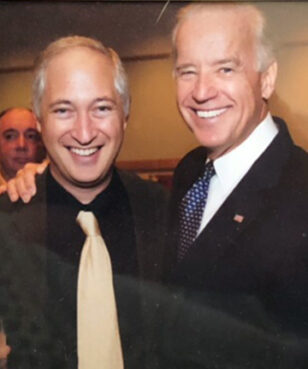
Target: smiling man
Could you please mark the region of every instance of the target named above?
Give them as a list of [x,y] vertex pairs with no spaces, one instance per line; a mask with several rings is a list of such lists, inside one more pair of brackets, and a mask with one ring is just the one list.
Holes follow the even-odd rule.
[[10,108],[0,113],[0,155],[1,181],[2,183],[16,176],[17,171],[22,168],[27,162],[38,162],[42,161],[45,155],[44,147],[37,129],[37,124],[34,114],[29,109],[21,108]]
[[[166,249],[169,253],[169,285],[182,289],[184,303],[177,306],[178,314],[173,311],[175,339],[170,338],[168,348],[175,363],[164,366],[170,368],[243,368],[307,368],[307,358],[290,363],[286,348],[295,347],[297,339],[305,352],[305,342],[299,339],[308,337],[308,296],[307,292],[308,274],[308,156],[302,149],[294,145],[284,122],[271,116],[267,102],[274,90],[277,70],[277,63],[265,36],[265,19],[256,7],[246,4],[203,4],[191,5],[181,9],[173,35],[175,63],[174,69],[178,107],[187,125],[201,145],[183,158],[175,172],[170,221],[171,236]],[[222,315],[211,323],[206,324],[203,318],[207,307]],[[240,328],[234,329],[234,318],[257,331],[249,337]],[[257,343],[264,333],[269,345]],[[275,341],[282,344],[278,353],[273,346]]]
[[[76,47],[54,56],[46,69],[46,86],[40,104],[40,110],[36,112],[40,119],[40,127],[50,159],[50,172],[55,180],[82,203],[89,203],[109,185],[112,176],[113,164],[122,144],[125,129],[127,124],[128,112],[124,111],[120,95],[115,88],[114,77],[114,66],[111,57],[105,57],[94,51]],[[72,98],[72,91],[76,92]]]
[[[9,204],[5,198],[1,199],[0,212],[1,225],[0,230],[1,237],[0,260],[7,260],[0,272],[0,315],[3,319],[8,343],[12,349],[9,359],[9,367],[41,368],[83,368],[77,360],[77,287],[79,263],[85,236],[76,219],[80,210],[91,211],[96,217],[111,259],[125,366],[129,368],[144,367],[141,358],[143,350],[138,285],[139,278],[155,280],[160,278],[160,239],[162,234],[161,221],[164,217],[165,192],[157,185],[145,182],[136,177],[116,170],[114,164],[122,143],[129,112],[129,95],[126,77],[120,60],[115,52],[92,39],[76,36],[56,40],[42,53],[35,70],[33,88],[33,105],[50,162],[49,169],[38,181],[38,193],[28,207],[19,203]],[[103,329],[97,341],[109,341]],[[97,304],[97,310],[106,308]]]

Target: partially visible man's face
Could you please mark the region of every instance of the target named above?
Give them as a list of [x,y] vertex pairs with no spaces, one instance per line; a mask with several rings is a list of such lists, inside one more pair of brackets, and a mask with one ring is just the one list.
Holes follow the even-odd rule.
[[273,90],[273,83],[275,75],[275,68],[270,68],[262,73],[256,71],[255,39],[245,21],[242,17],[219,10],[210,14],[201,12],[184,21],[180,26],[176,40],[177,58],[175,68],[178,107],[184,119],[201,144],[208,148],[209,156],[214,159],[231,150],[242,142],[263,119],[267,113],[266,105],[262,98],[268,99]]
[[67,190],[82,188],[103,188],[109,183],[111,167],[120,149],[126,124],[120,97],[114,87],[114,67],[109,59],[98,52],[82,47],[76,47],[65,51],[55,57],[49,62],[46,72],[46,85],[42,100],[41,111],[42,118],[40,124],[44,143],[51,161],[50,166],[51,171],[56,180]]
[[7,180],[15,176],[17,171],[23,167],[27,162],[38,162],[42,160],[44,155],[44,150],[36,125],[36,120],[33,114],[28,110],[20,108],[9,110],[0,120],[0,158],[2,173]]

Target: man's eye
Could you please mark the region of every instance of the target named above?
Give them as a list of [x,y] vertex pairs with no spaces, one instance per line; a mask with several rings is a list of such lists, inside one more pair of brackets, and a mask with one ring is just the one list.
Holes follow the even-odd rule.
[[231,74],[233,72],[233,68],[229,67],[224,67],[219,70],[224,74]]
[[56,108],[58,109],[54,109],[53,112],[57,114],[62,115],[66,113],[67,113],[68,109],[64,108]]
[[7,141],[12,141],[16,139],[17,139],[18,135],[17,133],[5,133],[4,135],[4,139]]
[[66,119],[70,117],[71,117],[72,109],[65,107],[61,107],[53,109],[52,113],[54,114],[56,118],[62,119]]
[[96,106],[93,110],[94,115],[97,116],[101,117],[101,116],[105,115],[111,111],[112,111],[112,106],[110,105],[99,105],[101,106]]
[[111,110],[112,108],[112,107],[108,105],[105,105],[97,107],[97,110],[101,112],[106,112]]
[[27,132],[29,133],[25,133],[25,138],[32,141],[38,141],[40,138],[39,134],[37,133],[39,132]]
[[193,70],[189,69],[185,69],[183,70],[179,70],[177,73],[178,76],[181,77],[187,77],[195,75],[197,73]]
[[181,73],[184,75],[195,74],[195,71],[191,70],[185,70]]

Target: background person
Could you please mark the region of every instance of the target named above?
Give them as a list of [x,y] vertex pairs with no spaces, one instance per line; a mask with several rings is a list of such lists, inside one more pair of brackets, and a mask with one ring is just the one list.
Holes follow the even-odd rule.
[[18,107],[8,109],[0,113],[0,157],[1,179],[1,183],[5,182],[10,179],[16,176],[17,171],[22,168],[26,163],[31,162],[39,163],[45,158],[45,150],[39,133],[37,130],[37,124],[36,119],[31,110],[23,108],[16,108]]

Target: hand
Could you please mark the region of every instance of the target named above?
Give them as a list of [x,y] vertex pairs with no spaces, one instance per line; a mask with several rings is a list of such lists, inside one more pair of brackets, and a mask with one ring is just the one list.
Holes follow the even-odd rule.
[[[42,174],[50,162],[46,158],[42,163],[36,164],[38,163],[27,163],[23,168],[18,171],[16,177],[8,181],[6,185],[6,191],[9,197],[12,202],[16,202],[20,197],[24,203],[28,203],[31,199],[36,193],[36,189],[35,176],[38,174]],[[0,194],[3,193],[2,185],[0,188]]]
[[8,356],[11,351],[11,347],[7,345],[3,345],[5,346],[0,346],[0,360],[3,359],[7,359]]

